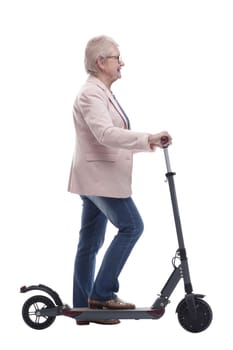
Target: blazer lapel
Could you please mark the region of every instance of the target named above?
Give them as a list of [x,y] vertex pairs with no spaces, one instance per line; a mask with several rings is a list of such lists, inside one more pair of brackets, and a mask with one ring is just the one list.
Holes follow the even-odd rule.
[[123,117],[122,114],[122,112],[114,96],[111,92],[108,92],[107,94],[110,101],[114,107],[118,112],[121,116],[122,117]]
[[[114,96],[108,88],[97,78],[93,76],[89,76],[87,80],[87,81],[92,82],[96,84],[104,90],[110,101],[116,110],[119,114],[126,128],[129,128],[129,122],[128,118],[122,110]],[[128,123],[128,125],[127,126],[126,119]]]
[[107,93],[107,94],[110,101],[119,114],[123,121],[125,126],[126,126],[129,130],[130,126],[129,120],[126,114],[123,110],[114,96],[109,90]]

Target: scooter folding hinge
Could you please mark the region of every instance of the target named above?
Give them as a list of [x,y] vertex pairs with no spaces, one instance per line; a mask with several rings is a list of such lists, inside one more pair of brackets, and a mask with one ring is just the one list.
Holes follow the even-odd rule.
[[154,309],[159,309],[164,308],[170,303],[170,299],[169,301],[168,297],[161,295],[163,294],[158,294],[158,297],[154,303],[151,308]]
[[187,260],[186,249],[184,248],[180,249],[178,249],[179,256],[181,261]]

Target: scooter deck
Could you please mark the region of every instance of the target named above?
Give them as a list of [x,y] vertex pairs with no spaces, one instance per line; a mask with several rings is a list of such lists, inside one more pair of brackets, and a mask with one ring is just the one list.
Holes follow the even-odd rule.
[[63,308],[60,314],[66,316],[74,318],[77,320],[97,320],[119,319],[157,319],[161,317],[164,313],[165,309],[140,308],[130,309],[101,309],[79,308]]

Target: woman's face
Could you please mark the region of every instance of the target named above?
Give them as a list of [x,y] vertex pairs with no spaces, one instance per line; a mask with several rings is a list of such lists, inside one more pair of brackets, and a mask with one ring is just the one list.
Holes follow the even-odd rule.
[[109,55],[104,57],[102,63],[103,64],[102,68],[102,72],[105,76],[110,85],[116,80],[121,78],[121,69],[124,65],[124,63],[121,58],[120,55],[119,49],[118,48],[113,46],[111,50],[110,51]]

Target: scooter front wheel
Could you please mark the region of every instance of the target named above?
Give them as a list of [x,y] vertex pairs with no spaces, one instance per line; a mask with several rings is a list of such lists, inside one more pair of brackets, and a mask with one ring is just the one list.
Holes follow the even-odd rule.
[[196,333],[201,332],[208,328],[212,320],[212,311],[208,303],[207,303],[203,300],[197,297],[195,297],[195,302],[196,314],[194,318],[194,316],[190,311],[188,308],[186,299],[184,298],[179,304],[177,308],[178,320],[181,326],[186,330],[190,332]]
[[41,330],[46,328],[50,326],[55,320],[56,316],[52,316],[42,315],[40,314],[41,310],[43,310],[49,308],[54,308],[55,306],[51,299],[45,296],[41,295],[37,295],[28,299],[24,304],[22,310],[22,315],[23,319],[28,326],[34,329]]

